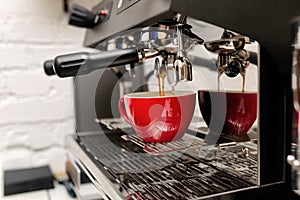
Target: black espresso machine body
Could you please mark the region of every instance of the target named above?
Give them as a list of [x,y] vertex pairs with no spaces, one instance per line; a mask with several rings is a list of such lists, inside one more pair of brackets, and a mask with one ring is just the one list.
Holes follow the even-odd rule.
[[[294,19],[300,15],[300,2],[296,0],[282,1],[260,0],[242,1],[232,0],[228,1],[212,0],[208,1],[182,0],[112,0],[99,2],[90,12],[77,7],[70,20],[71,24],[87,28],[84,46],[107,51],[111,41],[124,31],[129,35],[136,29],[155,26],[159,23],[167,24],[179,14],[191,18],[191,22],[199,20],[251,38],[259,43],[256,61],[258,66],[258,110],[257,135],[254,141],[256,155],[254,164],[255,170],[254,181],[241,178],[236,173],[224,170],[218,165],[208,164],[197,159],[192,149],[182,156],[177,158],[175,163],[154,170],[146,171],[140,162],[141,168],[133,166],[131,159],[120,161],[128,154],[119,157],[114,154],[110,154],[113,159],[104,158],[106,150],[111,148],[104,145],[113,141],[117,149],[113,148],[109,150],[117,153],[129,151],[135,152],[144,151],[137,147],[132,147],[129,141],[121,140],[128,127],[122,128],[109,127],[104,119],[120,117],[111,105],[117,104],[116,99],[120,98],[122,87],[115,87],[122,78],[122,84],[126,84],[131,77],[122,77],[125,68],[130,64],[129,71],[139,62],[147,57],[146,53],[141,53],[136,50],[137,46],[128,45],[126,56],[121,57],[122,52],[115,51],[112,56],[108,54],[103,55],[108,61],[99,56],[90,56],[86,54],[71,55],[76,62],[70,62],[71,57],[59,57],[52,62],[45,63],[49,74],[54,73],[62,77],[77,76],[74,82],[74,96],[76,125],[77,133],[75,138],[69,138],[68,143],[70,154],[76,165],[80,165],[93,181],[105,199],[251,199],[255,198],[262,199],[270,198],[279,199],[298,199],[292,190],[290,167],[285,163],[291,147],[293,98],[291,88],[292,44],[295,32],[291,25]],[[131,87],[143,85],[134,91],[147,90],[142,79],[136,78]],[[122,68],[108,70],[96,70],[98,65],[108,66],[107,62]],[[125,173],[119,173],[117,168],[119,161],[129,169]],[[96,148],[86,138],[101,141]],[[134,77],[143,76],[143,69],[135,71]],[[90,19],[88,13],[98,14]],[[104,64],[95,63],[96,59],[101,60]],[[196,28],[201,34],[201,26]],[[229,146],[227,153],[233,151]],[[115,102],[111,102],[114,95]],[[49,71],[53,64],[53,69]],[[93,66],[91,70],[88,66]]]

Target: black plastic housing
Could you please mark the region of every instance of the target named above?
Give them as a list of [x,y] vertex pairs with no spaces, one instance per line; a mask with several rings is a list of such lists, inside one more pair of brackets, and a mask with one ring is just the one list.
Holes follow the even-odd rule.
[[54,60],[54,66],[56,74],[60,77],[70,77],[74,76],[87,74],[95,70],[102,69],[109,67],[118,66],[133,63],[139,62],[138,53],[137,48],[131,48],[129,49],[119,50],[107,51],[95,53],[89,53],[83,52],[64,55],[57,56]]

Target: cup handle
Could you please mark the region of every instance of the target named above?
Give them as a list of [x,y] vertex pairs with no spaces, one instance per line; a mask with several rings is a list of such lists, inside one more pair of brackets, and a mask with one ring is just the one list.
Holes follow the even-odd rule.
[[124,97],[121,97],[119,100],[118,105],[121,116],[124,118],[127,123],[131,124],[131,123],[126,112],[124,102]]

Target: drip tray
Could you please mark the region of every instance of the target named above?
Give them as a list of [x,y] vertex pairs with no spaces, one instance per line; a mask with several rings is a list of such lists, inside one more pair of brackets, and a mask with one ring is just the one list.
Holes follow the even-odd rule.
[[160,170],[143,172],[144,173],[136,173],[124,174],[123,181],[121,182],[122,186],[130,195],[130,197],[134,197],[138,199],[193,199],[227,191],[230,191],[253,186],[253,185],[239,178],[220,171],[204,163],[187,163],[185,164],[177,164],[166,167]]
[[[200,156],[204,146],[202,144],[203,139],[187,134],[180,140],[168,143],[144,143],[135,135],[124,136],[123,134],[110,133],[110,134],[101,134],[87,135],[80,137],[80,143],[91,157],[99,164],[103,165],[108,172],[118,181],[127,199],[155,200],[156,199],[166,200],[171,199],[200,199],[226,192],[257,186],[258,173],[257,168],[257,151],[255,143],[241,143],[223,148],[214,147],[209,149],[213,155],[213,159],[205,159]],[[122,146],[125,142],[129,145],[143,147],[139,151],[129,152]],[[242,149],[248,148],[248,156],[244,155]],[[152,155],[143,151],[149,151],[153,154],[161,154],[159,155]],[[175,152],[162,155],[164,152],[171,152]],[[184,151],[178,150],[184,148]],[[115,140],[113,144],[111,140]]]
[[209,135],[213,135],[213,139],[214,138],[218,137],[217,143],[221,143],[238,142],[248,142],[253,141],[253,142],[257,141],[257,132],[256,128],[252,128],[247,134],[240,135],[219,133],[215,133],[212,131],[211,131],[206,127],[202,126],[198,127],[197,125],[194,125],[189,127],[188,132],[199,137],[204,139]]
[[185,134],[181,139],[171,142],[163,143],[151,143],[143,142],[138,136],[134,135],[124,135],[120,137],[126,141],[129,141],[141,147],[145,152],[150,154],[153,155],[157,155],[174,152],[186,149],[188,148],[199,147],[203,144],[203,140],[194,136],[189,134]]

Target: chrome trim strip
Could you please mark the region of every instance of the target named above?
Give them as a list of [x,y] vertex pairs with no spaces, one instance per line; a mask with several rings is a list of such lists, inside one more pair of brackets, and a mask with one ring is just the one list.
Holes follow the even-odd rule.
[[121,194],[116,187],[99,169],[93,162],[86,154],[72,136],[69,136],[66,141],[67,145],[68,153],[72,153],[71,155],[91,180],[96,187],[97,189],[104,199],[111,200],[109,199],[117,200],[121,200],[125,199],[124,195]]

